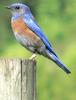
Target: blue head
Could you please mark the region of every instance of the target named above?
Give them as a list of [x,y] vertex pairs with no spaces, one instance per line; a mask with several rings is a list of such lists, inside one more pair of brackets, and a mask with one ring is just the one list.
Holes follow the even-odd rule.
[[15,16],[20,15],[18,16],[29,13],[30,11],[29,7],[21,3],[15,3],[9,6],[7,6],[8,10],[9,8],[13,16]]

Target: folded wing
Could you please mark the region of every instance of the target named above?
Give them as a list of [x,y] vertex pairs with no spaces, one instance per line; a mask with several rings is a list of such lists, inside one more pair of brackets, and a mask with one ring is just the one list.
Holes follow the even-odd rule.
[[46,47],[50,52],[51,53],[53,53],[57,58],[57,56],[54,51],[46,36],[44,34],[41,29],[38,25],[31,17],[27,15],[27,17],[25,14],[24,19],[24,21],[25,23],[31,31],[33,31],[42,41],[45,45]]

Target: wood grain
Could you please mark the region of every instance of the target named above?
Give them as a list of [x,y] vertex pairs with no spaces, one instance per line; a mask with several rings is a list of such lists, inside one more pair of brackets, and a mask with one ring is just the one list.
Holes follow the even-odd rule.
[[0,100],[36,100],[36,93],[35,95],[36,89],[36,63],[37,62],[28,60],[14,59],[0,59]]

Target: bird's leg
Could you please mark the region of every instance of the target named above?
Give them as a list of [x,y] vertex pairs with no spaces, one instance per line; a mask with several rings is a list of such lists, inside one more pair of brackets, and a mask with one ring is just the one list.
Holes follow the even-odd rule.
[[28,59],[33,60],[36,58],[37,54],[34,54]]

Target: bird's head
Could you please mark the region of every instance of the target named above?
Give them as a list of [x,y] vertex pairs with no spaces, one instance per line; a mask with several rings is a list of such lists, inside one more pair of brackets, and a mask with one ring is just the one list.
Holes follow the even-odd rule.
[[14,15],[22,15],[28,13],[29,13],[30,10],[29,7],[23,4],[19,3],[16,3],[9,6],[6,6],[6,8],[10,9],[10,10],[13,16]]

